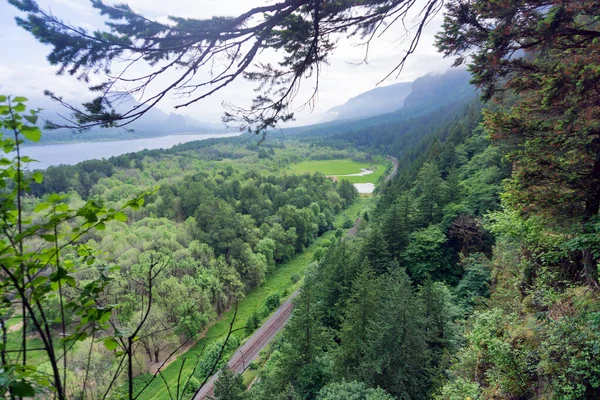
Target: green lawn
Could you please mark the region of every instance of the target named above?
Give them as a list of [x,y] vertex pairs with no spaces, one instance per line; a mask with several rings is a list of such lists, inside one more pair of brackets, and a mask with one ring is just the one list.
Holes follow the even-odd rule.
[[[290,165],[287,171],[294,174],[311,173],[320,172],[328,176],[336,176],[342,179],[346,179],[353,183],[377,183],[380,177],[386,172],[387,164],[367,163],[361,163],[348,159],[337,159],[335,160],[320,160],[306,161],[299,163]],[[359,176],[341,177],[341,175],[355,174],[361,172],[361,168],[367,168],[376,171],[370,175]]]
[[[243,327],[248,319],[254,311],[258,311],[264,303],[267,296],[275,292],[282,292],[287,289],[289,295],[298,288],[301,282],[293,284],[291,280],[292,275],[297,274],[302,275],[305,269],[313,260],[314,253],[326,241],[332,237],[334,231],[330,231],[318,239],[307,249],[288,262],[279,266],[266,280],[262,285],[250,293],[238,303],[238,310],[234,329]],[[182,376],[182,382],[191,374],[196,356],[202,353],[203,347],[210,342],[226,335],[234,313],[232,309],[222,315],[220,320],[213,324],[208,330],[204,339],[199,340],[193,347],[184,354],[180,356],[163,371],[163,376],[170,388],[175,388],[177,384],[177,377],[184,357],[189,358],[184,366]],[[168,398],[165,383],[162,379],[155,379],[139,398],[143,400],[158,400]],[[341,226],[345,218],[355,219],[361,213],[371,200],[363,197],[358,199],[352,206],[338,215],[336,222],[336,227]],[[239,331],[242,336],[244,331]]]

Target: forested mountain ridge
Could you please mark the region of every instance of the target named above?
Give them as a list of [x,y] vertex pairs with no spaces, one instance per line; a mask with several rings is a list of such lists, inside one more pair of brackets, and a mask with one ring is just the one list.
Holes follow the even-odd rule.
[[377,88],[371,90],[360,94],[350,99],[343,104],[332,108],[327,111],[327,119],[335,120],[354,119],[352,120],[360,119],[395,111],[403,107],[405,100],[411,92],[413,82],[405,82]]
[[[436,115],[436,110],[453,108],[467,102],[476,97],[475,87],[469,84],[469,74],[462,70],[450,70],[443,74],[429,74],[414,81],[411,86],[417,88],[405,98],[403,107],[395,111],[380,115],[348,121],[336,121],[315,125],[286,129],[282,131],[294,135],[341,138],[359,136],[366,134],[379,135],[395,135],[397,128],[403,121],[407,121],[406,126],[416,126],[416,124],[410,121],[428,115]],[[423,118],[424,122],[432,117]]]

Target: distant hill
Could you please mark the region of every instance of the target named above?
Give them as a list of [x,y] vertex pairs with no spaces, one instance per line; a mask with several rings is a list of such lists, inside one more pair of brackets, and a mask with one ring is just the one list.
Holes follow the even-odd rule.
[[411,94],[412,82],[405,82],[383,87],[379,87],[361,94],[350,99],[342,105],[334,107],[327,112],[326,120],[362,119],[395,111],[403,107],[405,99]]
[[[45,130],[40,143],[50,143],[80,141],[123,140],[156,137],[172,134],[197,134],[225,132],[225,128],[216,124],[204,123],[190,116],[173,113],[168,114],[159,109],[154,107],[138,120],[123,128],[95,128],[80,134],[75,134],[71,131],[66,129],[52,130]],[[30,98],[28,102],[29,106],[43,109],[40,115],[41,119],[59,123],[63,122],[62,117],[70,118],[70,113],[65,108],[45,97]],[[123,96],[114,105],[117,112],[125,112],[139,103],[130,96]]]
[[[403,107],[395,111],[365,118],[349,120],[336,120],[319,124],[286,129],[284,131],[293,134],[298,134],[312,136],[327,136],[332,135],[349,137],[363,131],[370,136],[383,132],[393,132],[394,128],[403,121],[428,114],[435,110],[454,105],[463,104],[476,96],[475,88],[469,83],[470,75],[464,70],[453,69],[443,74],[428,74],[408,84],[402,84],[398,89],[405,89],[404,85],[410,85],[411,90],[404,100]],[[370,91],[356,97],[356,99],[368,93],[372,96],[378,92]],[[394,85],[388,87],[393,90]]]
[[443,74],[429,74],[415,80],[412,84],[410,94],[405,98],[404,105],[404,109],[415,109],[421,107],[441,106],[460,101],[474,93],[474,87],[469,84],[471,77],[467,71],[462,69],[452,69]]

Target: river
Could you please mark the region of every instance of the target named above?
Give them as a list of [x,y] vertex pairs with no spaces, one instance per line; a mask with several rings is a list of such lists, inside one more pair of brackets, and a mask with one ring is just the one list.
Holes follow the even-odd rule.
[[136,152],[146,149],[150,149],[170,148],[177,144],[198,140],[203,140],[213,138],[231,137],[240,135],[240,133],[222,133],[216,134],[172,135],[143,139],[116,141],[83,142],[33,146],[26,146],[22,148],[22,154],[28,156],[38,162],[32,162],[29,166],[30,169],[44,169],[50,166],[62,164],[72,165],[86,160],[107,158],[127,153]]

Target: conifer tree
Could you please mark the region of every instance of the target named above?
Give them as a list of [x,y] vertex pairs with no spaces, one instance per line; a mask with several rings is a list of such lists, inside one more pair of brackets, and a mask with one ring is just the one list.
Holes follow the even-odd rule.
[[326,381],[327,372],[321,357],[323,350],[330,346],[330,337],[321,323],[322,314],[316,302],[315,278],[310,271],[306,277],[303,285],[297,298],[293,316],[286,328],[284,338],[286,345],[286,355],[280,365],[282,375],[293,385],[294,389],[306,397],[314,397]]
[[382,307],[378,310],[377,323],[378,328],[373,337],[371,345],[375,356],[371,363],[372,377],[374,386],[380,386],[391,394],[400,398],[423,399],[427,398],[427,388],[429,380],[429,353],[425,336],[423,334],[425,323],[421,307],[416,298],[410,279],[403,270],[399,269],[384,277],[380,291],[382,298]]
[[316,282],[316,288],[320,300],[323,324],[328,328],[339,329],[343,316],[343,308],[350,295],[352,282],[357,273],[356,262],[347,240],[340,240],[338,243],[330,247],[325,256],[319,264]]
[[389,250],[393,258],[397,259],[408,244],[411,225],[409,214],[410,201],[406,195],[404,195],[394,203],[390,207],[383,217],[381,229],[385,240],[388,244]]
[[[600,41],[600,27],[597,20],[600,10],[600,1],[518,1],[514,0],[499,2],[454,0],[449,3],[441,33],[437,37],[437,46],[447,56],[456,58],[455,64],[468,63],[473,76],[472,82],[482,89],[484,99],[512,96],[511,103],[507,108],[485,112],[485,125],[493,138],[511,146],[510,158],[513,163],[513,174],[506,199],[525,213],[537,213],[553,218],[556,225],[579,224],[584,234],[595,234],[591,221],[597,217],[600,207],[600,114],[597,109],[600,102]],[[598,252],[587,244],[576,249],[581,253],[580,276],[598,289],[597,269]]]
[[385,274],[396,267],[396,264],[393,260],[389,250],[388,245],[379,226],[375,226],[370,229],[367,239],[363,247],[364,253],[373,269],[377,275]]
[[210,400],[240,400],[244,399],[244,392],[247,390],[244,384],[242,375],[228,369],[227,364],[219,371],[219,377],[216,381],[214,387],[214,395],[210,397]]
[[420,215],[420,221],[423,226],[433,223],[439,222],[446,195],[446,185],[441,176],[439,169],[435,163],[426,163],[419,172],[415,183],[416,199]]
[[340,334],[340,345],[335,354],[336,369],[341,378],[349,380],[368,381],[371,375],[370,368],[370,360],[373,356],[371,352],[371,339],[377,328],[376,312],[380,307],[379,282],[366,258],[358,275],[355,279],[352,286],[352,294],[345,308],[345,315]]

